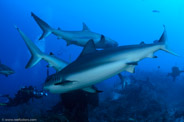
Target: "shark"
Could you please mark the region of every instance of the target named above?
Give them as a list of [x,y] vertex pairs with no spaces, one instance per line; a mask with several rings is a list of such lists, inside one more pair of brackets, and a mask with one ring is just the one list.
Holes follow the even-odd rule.
[[108,37],[107,37],[102,34],[96,33],[91,31],[88,26],[84,23],[83,24],[83,29],[80,31],[66,31],[59,29],[61,28],[55,29],[53,28],[37,16],[32,12],[31,11],[31,15],[43,31],[43,33],[41,37],[38,39],[40,40],[50,35],[50,34],[54,34],[55,35],[60,39],[66,40],[67,44],[67,46],[72,44],[84,47],[87,42],[92,38],[95,44],[96,48],[106,48],[117,47],[118,45],[118,43],[117,42],[113,40]]
[[56,71],[57,72],[64,68],[64,67],[68,65],[68,61],[67,63],[66,61],[59,58],[55,56],[51,53],[49,54],[51,55],[42,52],[27,36],[16,26],[15,27],[24,41],[29,50],[31,54],[31,58],[30,59],[25,67],[26,69],[29,68],[33,67],[34,66],[40,62],[42,60],[46,60],[44,61],[48,62],[48,67],[53,67]]
[[[55,56],[54,55],[51,51],[51,53],[49,55],[41,51],[25,34],[16,26],[15,27],[24,41],[29,50],[31,54],[31,57],[25,68],[30,68],[34,66],[40,62],[42,60],[46,61],[48,63],[48,67],[53,67],[56,71],[57,72],[61,71],[61,70],[69,64],[69,62],[66,62],[66,61]],[[122,79],[123,76],[120,74],[118,74],[118,78],[119,77],[121,81]]]
[[127,72],[134,73],[135,71],[135,66],[138,65],[138,62],[145,58],[157,58],[154,54],[156,51],[161,50],[165,51],[174,55],[177,55],[173,52],[172,52],[168,49],[167,42],[167,36],[165,26],[164,27],[164,31],[159,40],[152,42],[154,43],[148,44],[142,43],[138,45],[133,45],[121,46],[107,49],[103,50],[96,50],[94,42],[92,39],[88,41],[83,50],[77,59],[68,65],[60,71],[47,77],[45,81],[44,88],[46,90],[47,90],[52,93],[57,93],[61,94],[80,89],[92,93],[98,93],[98,91],[92,87],[91,86],[102,81],[107,79],[124,71],[129,71]]
[[2,74],[6,76],[7,77],[9,77],[7,76],[15,73],[15,71],[10,68],[9,67],[5,65],[0,62],[0,74]]

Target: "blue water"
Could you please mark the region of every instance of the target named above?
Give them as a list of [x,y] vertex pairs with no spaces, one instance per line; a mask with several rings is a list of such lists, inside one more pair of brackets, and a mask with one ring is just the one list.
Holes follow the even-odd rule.
[[[166,27],[168,36],[168,44],[171,50],[181,56],[179,57],[174,56],[162,51],[159,51],[154,54],[159,57],[156,59],[145,59],[139,62],[139,66],[136,66],[136,70],[139,70],[147,72],[153,72],[157,70],[158,66],[160,66],[160,70],[164,73],[172,72],[171,71],[172,66],[179,66],[183,71],[184,67],[183,63],[184,61],[183,55],[184,51],[184,35],[183,37],[184,29],[184,2],[181,0],[99,0],[56,0],[0,0],[0,7],[1,12],[0,23],[0,43],[0,59],[2,63],[14,69],[16,73],[8,77],[0,76],[0,94],[7,94],[14,95],[18,89],[26,85],[31,85],[41,87],[45,80],[46,76],[46,63],[42,61],[34,67],[29,69],[25,69],[25,66],[31,56],[24,42],[17,31],[13,26],[16,25],[35,43],[36,43],[41,50],[47,53],[53,52],[57,56],[69,62],[71,56],[71,61],[73,61],[78,57],[82,49],[82,48],[75,45],[67,46],[65,41],[61,39],[59,41],[53,34],[43,40],[39,41],[38,40],[42,32],[40,28],[31,16],[31,12],[33,12],[45,21],[55,28],[59,27],[64,30],[82,30],[82,21],[87,24],[91,31],[103,34],[117,41],[121,45],[139,44],[142,40],[146,43],[151,43],[155,40],[159,39],[163,31],[163,23]],[[97,85],[102,89],[107,89],[114,84],[113,79],[119,79],[115,75],[114,77]],[[160,12],[152,12],[152,10],[157,10]],[[55,71],[50,67],[51,73]],[[140,75],[139,77],[144,77]]]

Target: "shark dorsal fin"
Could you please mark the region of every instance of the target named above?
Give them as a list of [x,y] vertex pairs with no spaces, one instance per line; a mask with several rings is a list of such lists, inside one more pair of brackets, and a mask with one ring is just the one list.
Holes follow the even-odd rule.
[[100,42],[101,40],[102,42],[105,41],[105,37],[106,36],[102,35],[101,36]]
[[163,25],[164,29],[164,31],[161,36],[159,40],[155,40],[154,43],[164,42],[165,43],[167,39],[167,33],[165,27],[165,25]]
[[81,52],[80,56],[90,53],[97,51],[96,50],[94,42],[91,38],[86,44],[84,48],[83,49],[82,54]]
[[159,40],[157,41],[160,42],[165,42],[167,38],[167,33],[165,28],[165,24],[164,26],[163,24],[164,30]]
[[60,26],[59,28],[58,26],[58,30],[61,30]]
[[140,45],[144,45],[145,44],[143,40],[140,44]]
[[90,30],[87,25],[83,22],[83,31],[90,31]]

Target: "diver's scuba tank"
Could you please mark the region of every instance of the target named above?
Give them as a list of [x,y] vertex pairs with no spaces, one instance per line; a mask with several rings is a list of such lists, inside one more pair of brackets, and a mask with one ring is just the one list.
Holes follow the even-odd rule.
[[48,93],[44,91],[41,91],[35,90],[34,89],[33,94],[35,98],[40,98],[44,96],[48,96]]

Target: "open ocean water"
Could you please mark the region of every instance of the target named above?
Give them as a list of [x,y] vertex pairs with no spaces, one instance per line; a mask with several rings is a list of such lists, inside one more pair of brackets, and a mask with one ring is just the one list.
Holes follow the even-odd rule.
[[[184,91],[184,32],[184,0],[67,0],[0,0],[0,16],[0,74],[0,121],[23,121],[54,122],[132,122],[184,122],[184,99],[183,95]],[[99,41],[103,43],[109,38],[118,43],[118,46],[134,45],[143,46],[147,44],[157,44],[155,40],[159,40],[165,29],[167,32],[166,38],[167,44],[167,48],[178,56],[176,56],[160,50],[153,53],[158,58],[148,58],[145,56],[143,60],[135,61],[133,60],[125,64],[135,66],[135,72],[128,72],[123,70],[120,77],[115,74],[97,83],[93,84],[93,90],[98,93],[90,93],[80,89],[75,90],[63,94],[53,93],[43,89],[46,79],[50,75],[55,74],[58,70],[49,65],[45,59],[35,63],[35,65],[25,68],[32,55],[18,31],[20,29],[40,51],[51,57],[56,57],[67,63],[67,67],[83,55],[82,50],[87,56],[93,49],[88,46],[78,44],[74,40],[66,41],[67,35],[63,36],[59,36],[52,31],[42,39],[39,40],[43,32],[39,24],[35,20],[34,15],[44,21],[53,29],[66,32],[71,31],[88,31],[97,33],[100,35],[93,38],[87,34],[77,34],[77,39],[91,39]],[[94,65],[87,63],[96,59],[96,54],[92,60],[82,60],[85,65],[78,63],[78,72],[83,71],[84,66],[99,66],[98,62]],[[92,77],[82,76],[88,80],[104,75],[108,71],[117,69],[111,68],[104,70],[102,69]],[[63,86],[73,84],[79,81],[69,81],[67,80],[60,83],[53,84]],[[135,50],[133,58],[149,50],[141,50],[140,52]],[[127,56],[121,61],[127,61],[130,54],[125,52]],[[96,49],[99,50],[110,50],[117,47],[108,47],[108,49]],[[5,74],[5,70],[12,70],[11,74]],[[74,38],[73,32],[69,37]],[[88,48],[85,51],[83,51],[84,46]],[[109,54],[114,51],[109,51]]]

